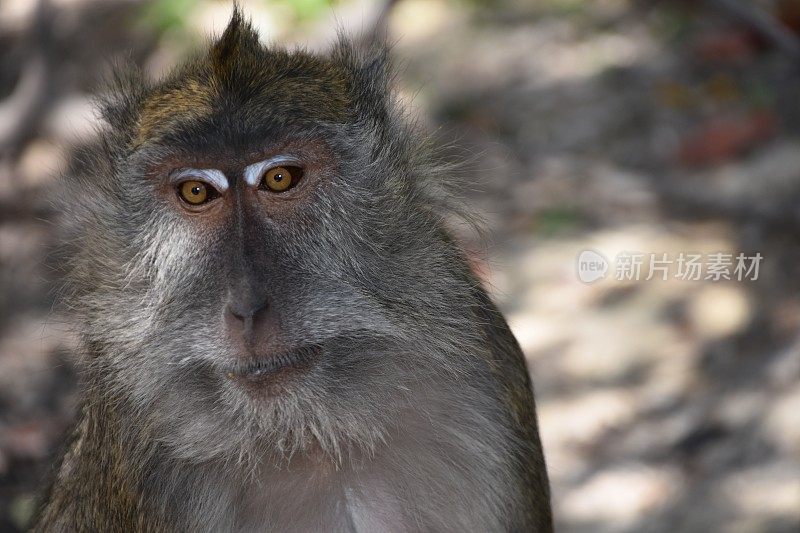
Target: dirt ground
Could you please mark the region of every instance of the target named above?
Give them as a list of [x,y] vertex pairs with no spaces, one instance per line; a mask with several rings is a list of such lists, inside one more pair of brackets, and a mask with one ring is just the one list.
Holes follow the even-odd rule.
[[[411,115],[443,145],[443,158],[457,164],[465,200],[481,221],[481,235],[464,228],[463,238],[526,352],[537,393],[541,430],[550,471],[559,532],[792,532],[800,530],[800,259],[800,55],[790,47],[800,25],[800,1],[731,2],[755,7],[791,39],[781,42],[749,18],[728,10],[728,1],[524,0],[399,0],[387,20],[399,69],[398,90]],[[24,529],[50,458],[63,439],[75,406],[74,338],[69,334],[69,317],[53,310],[59,283],[54,248],[59,239],[58,215],[49,205],[58,175],[76,166],[82,149],[96,141],[91,98],[114,60],[129,57],[154,76],[176,62],[194,45],[190,36],[223,28],[230,8],[224,3],[196,0],[183,27],[157,25],[147,5],[124,0],[51,0],[40,13],[34,0],[0,2],[0,532]],[[757,279],[679,279],[674,261],[665,279],[619,279],[614,267],[599,282],[583,283],[575,272],[579,254],[592,249],[618,267],[622,253],[643,255],[645,275],[663,253],[671,260],[688,253],[762,256]],[[289,19],[283,2],[243,2],[268,40],[322,47],[336,31],[331,12],[297,23]],[[342,0],[336,5],[336,22],[351,32],[369,27],[381,7],[376,2]]]

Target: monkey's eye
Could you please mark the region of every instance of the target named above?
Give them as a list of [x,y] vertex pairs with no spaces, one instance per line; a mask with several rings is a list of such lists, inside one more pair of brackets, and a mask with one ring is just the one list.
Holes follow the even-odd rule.
[[302,175],[302,171],[299,167],[287,166],[278,166],[267,170],[263,175],[259,188],[275,192],[283,192],[296,185]]
[[178,185],[178,193],[181,199],[188,204],[195,206],[203,204],[216,197],[218,194],[214,188],[201,181],[189,180]]

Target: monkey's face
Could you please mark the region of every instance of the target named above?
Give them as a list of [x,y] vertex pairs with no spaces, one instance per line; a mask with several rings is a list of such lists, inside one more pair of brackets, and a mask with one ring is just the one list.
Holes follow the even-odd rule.
[[161,413],[175,409],[192,422],[186,430],[231,427],[217,434],[229,439],[246,427],[280,442],[285,449],[296,449],[312,439],[328,439],[323,446],[334,451],[343,435],[361,435],[368,445],[384,430],[387,415],[379,406],[391,396],[402,396],[408,385],[404,369],[409,362],[405,352],[412,343],[402,311],[389,303],[397,299],[398,283],[415,283],[436,270],[419,263],[413,276],[401,276],[397,262],[407,250],[391,248],[405,239],[403,233],[425,233],[409,226],[396,233],[381,226],[394,225],[392,210],[379,205],[397,202],[380,176],[370,174],[364,158],[344,131],[308,124],[302,128],[276,127],[271,132],[245,131],[241,142],[206,144],[196,136],[192,148],[163,142],[145,157],[130,159],[123,180],[140,184],[132,187],[129,211],[134,253],[126,277],[137,280],[142,304],[121,309],[114,315],[137,322],[136,354],[127,363],[136,396],[146,403],[157,397]]
[[313,136],[282,134],[280,126],[271,134],[248,132],[258,142],[222,143],[202,149],[174,150],[145,170],[162,217],[168,217],[179,238],[166,245],[173,249],[157,252],[178,261],[188,261],[177,268],[191,277],[181,284],[180,302],[193,302],[190,310],[181,309],[180,321],[184,314],[192,314],[201,330],[197,339],[205,348],[185,361],[210,363],[229,385],[257,398],[268,399],[300,385],[321,359],[326,343],[345,336],[358,336],[365,330],[380,330],[380,309],[372,309],[354,288],[344,264],[333,260],[332,249],[347,250],[348,258],[358,265],[358,244],[349,241],[354,234],[342,235],[349,222],[336,215],[349,210],[349,192],[357,183],[343,179],[341,159],[335,156],[330,142],[320,130]]
[[359,60],[349,45],[341,44],[328,58],[263,49],[249,27],[236,17],[212,51],[156,85],[131,84],[105,110],[113,128],[106,140],[107,158],[98,160],[97,177],[84,181],[87,202],[77,213],[83,220],[81,246],[72,280],[80,303],[93,365],[150,417],[157,436],[180,453],[191,457],[259,453],[267,448],[287,452],[314,445],[337,458],[352,447],[373,448],[398,422],[415,386],[432,376],[458,370],[451,360],[470,336],[463,328],[469,309],[459,295],[469,294],[470,280],[461,257],[446,236],[429,185],[434,173],[418,143],[398,121],[389,102],[380,60]]

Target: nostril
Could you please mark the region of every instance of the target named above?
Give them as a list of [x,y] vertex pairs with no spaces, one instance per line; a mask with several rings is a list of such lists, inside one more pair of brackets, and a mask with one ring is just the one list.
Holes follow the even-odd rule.
[[244,321],[247,317],[247,313],[240,307],[231,304],[226,305],[226,315],[232,318],[240,321]]
[[250,342],[256,330],[260,328],[262,323],[261,316],[267,308],[266,303],[261,305],[251,305],[245,300],[235,300],[230,302],[225,306],[224,317],[224,321],[228,331],[236,337],[242,337],[246,342]]
[[230,304],[225,306],[224,315],[224,322],[228,331],[236,337],[247,338],[251,334],[253,321],[249,314],[242,307]]
[[267,308],[266,302],[260,303],[254,303],[243,301],[231,301],[226,306],[226,314],[235,319],[241,321],[245,321],[253,319]]

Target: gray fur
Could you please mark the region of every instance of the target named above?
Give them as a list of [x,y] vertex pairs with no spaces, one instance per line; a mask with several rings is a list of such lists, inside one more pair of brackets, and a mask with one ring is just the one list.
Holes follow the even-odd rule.
[[[146,168],[177,153],[168,134],[134,143],[138,109],[156,88],[135,77],[119,85],[104,111],[111,124],[86,173],[70,182],[71,213],[76,233],[66,300],[74,313],[84,342],[84,402],[75,434],[40,516],[40,530],[79,530],[104,513],[102,502],[89,515],[80,501],[56,497],[70,489],[70,480],[102,475],[91,454],[110,447],[138,472],[131,484],[139,517],[132,530],[152,521],[176,531],[550,531],[550,516],[546,474],[535,424],[532,399],[522,355],[503,320],[471,272],[445,225],[446,179],[420,135],[408,126],[392,100],[384,50],[361,52],[343,39],[325,59],[349,78],[349,116],[341,121],[309,119],[290,102],[275,103],[275,116],[257,115],[245,103],[238,124],[244,137],[258,139],[248,124],[271,123],[297,143],[324,141],[337,162],[307,207],[297,209],[289,221],[263,217],[253,226],[198,231],[194,222],[157,197]],[[323,346],[323,356],[311,370],[269,401],[251,399],[225,377],[234,356],[223,332],[222,308],[242,269],[263,269],[285,333],[293,342]],[[254,233],[268,252],[254,265],[236,243]]]

